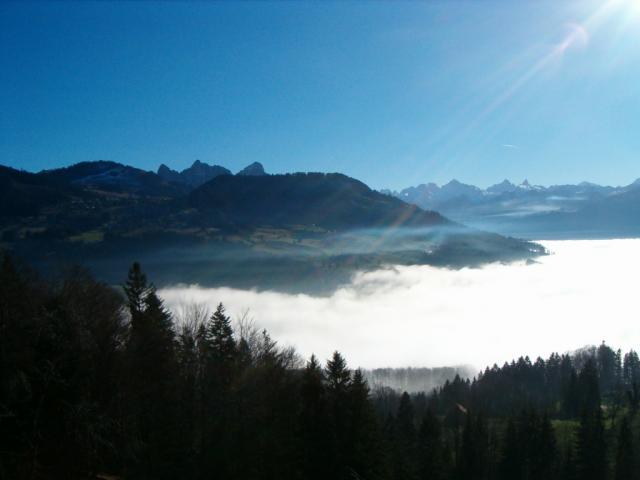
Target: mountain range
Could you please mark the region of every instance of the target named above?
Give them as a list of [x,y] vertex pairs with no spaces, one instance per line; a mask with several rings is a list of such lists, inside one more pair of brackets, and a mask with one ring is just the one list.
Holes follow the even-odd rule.
[[330,288],[348,279],[354,271],[372,269],[391,264],[425,264],[455,267],[475,265],[487,262],[530,259],[545,253],[542,247],[532,243],[464,227],[431,210],[425,210],[369,188],[362,182],[338,173],[302,173],[268,175],[258,162],[233,175],[226,168],[197,161],[180,173],[162,165],[156,173],[109,161],[81,162],[66,168],[31,173],[0,166],[0,248],[15,252],[45,271],[58,264],[80,263],[92,269],[103,280],[115,283],[131,261],[140,260],[160,285],[180,282],[264,288],[288,286],[302,290]]
[[382,190],[387,194],[425,209],[433,209],[454,220],[479,228],[524,238],[541,239],[576,239],[632,237],[640,235],[640,178],[629,185],[614,187],[585,182],[574,185],[555,185],[547,187],[531,184],[526,180],[517,185],[507,180],[484,189],[454,180],[442,186],[431,183],[423,184],[398,191]]
[[[167,181],[185,185],[192,188],[197,187],[213,179],[218,176],[232,174],[230,170],[224,167],[217,165],[212,165],[196,160],[191,166],[179,172],[171,169],[164,164],[161,164],[157,171],[158,176]],[[237,175],[242,176],[259,176],[266,175],[264,168],[259,162],[254,162],[238,172]]]

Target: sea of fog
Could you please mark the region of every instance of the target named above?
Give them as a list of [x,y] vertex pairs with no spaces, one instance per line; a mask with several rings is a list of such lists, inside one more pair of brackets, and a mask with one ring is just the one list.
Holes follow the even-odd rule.
[[479,368],[526,354],[532,357],[545,356],[553,351],[564,352],[604,341],[616,348],[640,350],[640,239],[619,240],[557,241],[542,242],[552,253],[535,264],[490,265],[475,269],[449,270],[425,266],[399,267],[355,275],[351,283],[327,297],[192,286],[185,286],[163,289],[160,293],[169,308],[178,312],[187,301],[205,304],[212,310],[219,301],[224,303],[232,317],[236,318],[248,311],[258,328],[266,328],[281,345],[293,345],[305,358],[314,353],[324,360],[335,350],[342,352],[352,367],[373,368],[377,367],[436,366],[469,364]]

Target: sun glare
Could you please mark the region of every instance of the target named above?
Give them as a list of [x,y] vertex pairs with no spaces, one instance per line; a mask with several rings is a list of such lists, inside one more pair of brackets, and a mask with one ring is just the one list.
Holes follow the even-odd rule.
[[640,19],[640,0],[621,0],[620,5],[624,10],[626,14],[635,19]]

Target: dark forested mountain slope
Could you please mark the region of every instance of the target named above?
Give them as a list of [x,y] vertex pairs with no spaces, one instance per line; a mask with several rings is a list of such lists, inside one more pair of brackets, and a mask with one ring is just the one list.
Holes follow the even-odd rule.
[[78,195],[81,191],[71,188],[67,185],[61,185],[50,182],[46,179],[33,174],[0,165],[0,217],[24,217],[36,215],[46,206],[58,204],[72,199],[74,195]]
[[186,189],[175,184],[170,183],[154,173],[110,161],[96,161],[92,162],[83,162],[64,168],[44,171],[36,174],[52,185],[67,186],[75,186],[90,189],[104,190],[110,192],[125,193],[152,196],[176,196],[186,193]]
[[283,175],[241,176],[220,176],[189,194],[189,205],[202,211],[207,212],[248,225],[269,225],[273,226],[302,225],[317,226],[331,230],[340,229],[398,227],[404,226],[419,227],[451,224],[436,212],[428,212],[372,190],[361,182],[341,174],[306,173]]
[[56,264],[72,262],[88,265],[104,280],[115,281],[115,273],[133,260],[143,259],[152,273],[162,283],[197,282],[202,284],[275,287],[290,284],[302,289],[306,278],[327,286],[346,281],[353,272],[397,264],[425,264],[460,267],[490,262],[527,259],[545,253],[541,247],[527,242],[466,228],[432,212],[372,190],[361,182],[340,174],[304,174],[266,175],[261,165],[248,167],[254,174],[220,175],[194,189],[184,182],[177,182],[154,173],[107,161],[81,163],[69,167],[35,174],[6,168],[0,170],[3,203],[0,212],[0,249],[11,250],[43,268]]

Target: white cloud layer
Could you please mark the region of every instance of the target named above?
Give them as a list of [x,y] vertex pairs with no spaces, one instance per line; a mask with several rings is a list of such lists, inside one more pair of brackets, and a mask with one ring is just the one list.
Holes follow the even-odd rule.
[[533,265],[490,265],[480,269],[447,270],[424,266],[402,267],[356,275],[351,284],[326,297],[191,286],[163,289],[160,293],[169,308],[176,309],[184,302],[206,303],[212,308],[222,301],[231,315],[236,316],[248,308],[258,328],[266,328],[281,344],[294,345],[305,358],[314,353],[325,360],[336,349],[343,353],[351,366],[374,367],[433,366],[470,364],[480,368],[495,362],[500,364],[522,354],[546,356],[553,351],[562,352],[604,340],[613,347],[640,349],[640,324],[638,268],[640,264],[640,239],[624,240],[542,242],[554,254]]

